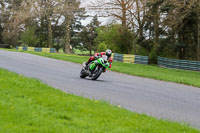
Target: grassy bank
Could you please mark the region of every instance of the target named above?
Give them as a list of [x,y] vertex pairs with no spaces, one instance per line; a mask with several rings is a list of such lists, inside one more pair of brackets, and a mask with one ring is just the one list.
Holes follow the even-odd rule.
[[176,123],[167,121],[159,120],[155,118],[142,115],[128,111],[117,106],[111,105],[105,102],[101,101],[95,101],[65,93],[61,91],[48,86],[35,79],[26,78],[20,75],[15,74],[2,69],[0,69],[0,132],[11,132],[15,133],[32,132],[71,132],[69,133],[78,132],[146,132],[165,133],[180,132],[195,133],[200,132],[186,125]]
[[[150,78],[160,80],[173,82],[177,83],[184,84],[192,86],[200,87],[200,72],[188,71],[176,69],[172,69],[164,68],[159,67],[150,65],[132,64],[128,64],[116,62],[112,64],[114,65],[113,66],[111,70],[119,72],[128,74],[133,75]],[[115,67],[116,66],[118,67]]]
[[[176,69],[161,68],[156,66],[148,65],[134,64],[130,64],[118,62],[113,62],[113,66],[111,70],[119,72],[124,73],[131,75],[139,76],[149,78],[160,80],[174,82],[189,85],[193,86],[200,87],[200,72],[188,71]],[[55,53],[51,53],[33,52],[26,52],[29,53],[47,57],[53,58],[61,60],[73,62],[77,63],[81,63],[88,60],[88,57],[79,56],[75,55],[59,54]],[[12,51],[18,51],[16,50],[9,50]]]

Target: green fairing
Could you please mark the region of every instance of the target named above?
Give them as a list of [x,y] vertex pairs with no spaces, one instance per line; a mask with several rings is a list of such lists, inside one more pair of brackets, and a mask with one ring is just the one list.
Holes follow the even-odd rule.
[[94,62],[89,66],[92,71],[96,66],[96,63]]
[[92,71],[98,64],[101,64],[103,67],[108,68],[109,68],[109,63],[104,63],[104,62],[103,58],[100,58],[95,61],[99,62],[97,64],[94,60],[93,63],[89,66]]

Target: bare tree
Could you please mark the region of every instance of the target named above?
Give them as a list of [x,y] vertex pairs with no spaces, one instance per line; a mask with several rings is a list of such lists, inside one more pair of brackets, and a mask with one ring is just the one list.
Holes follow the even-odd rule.
[[[6,40],[14,40],[15,42],[16,43],[18,35],[20,30],[22,30],[24,22],[29,18],[32,16],[32,12],[29,10],[31,5],[26,4],[26,2],[24,1],[19,1],[14,3],[12,0],[10,3],[5,3],[7,4],[9,8],[7,10],[6,8],[6,12],[4,12],[5,17],[6,21],[4,25],[5,27],[3,32],[5,41]],[[8,12],[10,13],[6,15],[5,15],[7,11]],[[11,8],[9,7],[10,5],[11,7]],[[11,43],[13,43],[12,41]]]
[[129,17],[130,21],[130,25],[132,29],[136,31],[136,35],[140,38],[138,39],[143,39],[144,35],[144,25],[147,20],[146,19],[146,13],[148,8],[146,7],[147,1],[148,0],[134,0],[134,3],[131,9],[129,9],[130,16]]
[[82,8],[80,8],[80,1],[78,0],[57,0],[58,2],[58,4],[56,12],[62,15],[63,17],[64,15],[64,22],[66,26],[64,27],[66,27],[65,40],[65,53],[71,53],[70,42],[71,39],[70,38],[71,34],[70,36],[70,28],[73,18],[74,20],[75,15],[80,15],[79,13],[83,12],[85,10]]
[[129,19],[127,18],[129,15],[129,10],[132,9],[134,2],[134,0],[108,0],[110,1],[106,0],[97,0],[94,2],[92,2],[91,7],[90,5],[89,10],[94,10],[100,14],[99,16],[110,17],[112,16],[113,17],[121,22],[122,26],[126,28],[128,27]]

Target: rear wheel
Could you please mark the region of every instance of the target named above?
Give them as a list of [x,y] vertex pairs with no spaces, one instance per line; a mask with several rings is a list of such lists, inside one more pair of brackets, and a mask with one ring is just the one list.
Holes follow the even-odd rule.
[[92,80],[96,80],[101,74],[103,72],[103,68],[98,66],[97,66],[94,71],[92,75]]

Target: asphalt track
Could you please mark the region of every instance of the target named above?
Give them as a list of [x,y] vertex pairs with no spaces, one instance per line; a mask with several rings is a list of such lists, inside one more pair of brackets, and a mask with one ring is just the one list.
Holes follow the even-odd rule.
[[38,78],[45,83],[56,88],[58,88],[66,92],[94,99],[103,99],[108,101],[113,104],[119,105],[129,110],[136,112],[143,113],[159,118],[188,123],[191,125],[200,129],[200,88],[193,87],[174,83],[160,81],[144,78],[132,76],[127,75],[114,72],[108,71],[100,76],[99,80],[95,81],[88,79],[79,79],[79,73],[81,69],[81,65],[73,63],[42,57],[35,55],[25,53],[11,52],[0,50],[0,68],[4,68],[17,73],[30,77]]

